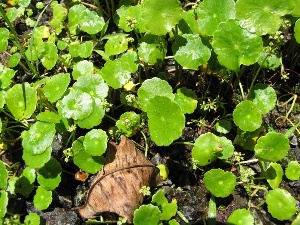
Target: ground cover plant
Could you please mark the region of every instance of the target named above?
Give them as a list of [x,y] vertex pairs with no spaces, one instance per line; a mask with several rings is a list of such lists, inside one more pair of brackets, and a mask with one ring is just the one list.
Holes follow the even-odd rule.
[[[300,175],[299,124],[300,112],[298,95],[300,86],[299,73],[300,13],[299,0],[280,1],[252,0],[214,0],[192,1],[162,0],[82,1],[78,0],[58,1],[9,0],[0,3],[0,106],[1,110],[0,175],[0,224],[125,224],[131,222],[138,225],[145,224],[299,224],[299,179]],[[104,213],[99,217],[87,220],[79,216],[77,209],[85,203],[91,178],[100,171],[106,173],[109,141],[120,143],[122,135],[134,140],[149,160],[159,169],[160,179],[156,186],[144,186],[139,190],[145,199],[130,216],[126,214],[126,218]],[[130,155],[122,154],[122,162],[130,162]],[[134,167],[129,167],[120,170],[128,171]],[[118,185],[111,189],[123,188]]]

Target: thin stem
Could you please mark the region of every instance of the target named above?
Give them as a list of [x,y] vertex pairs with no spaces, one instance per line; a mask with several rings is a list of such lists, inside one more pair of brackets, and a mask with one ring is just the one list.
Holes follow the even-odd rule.
[[115,122],[118,121],[116,119],[106,114],[104,115]]
[[148,148],[149,148],[146,136],[143,131],[140,131],[145,141],[145,156],[147,159],[148,152]]

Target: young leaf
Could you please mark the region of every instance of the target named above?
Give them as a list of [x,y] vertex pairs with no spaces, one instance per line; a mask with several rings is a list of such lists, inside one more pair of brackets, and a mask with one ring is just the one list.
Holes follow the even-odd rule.
[[178,104],[169,98],[165,96],[155,96],[149,100],[147,110],[148,120],[148,124],[151,138],[157,145],[162,146],[167,146],[171,144],[175,140],[180,137],[185,124],[185,118]]
[[17,121],[18,120],[26,119],[28,118],[32,115],[36,108],[37,98],[37,94],[35,89],[30,86],[26,81],[25,83],[21,84],[17,84],[10,88],[6,93],[5,99],[6,105]]
[[247,99],[253,101],[254,105],[255,104],[262,114],[265,114],[272,110],[275,106],[276,102],[277,99],[275,90],[271,87],[269,85],[263,84],[258,84],[254,86],[250,92]]
[[281,165],[276,163],[270,163],[269,166],[265,172],[266,177],[267,181],[272,188],[273,189],[278,188],[282,180],[283,175],[283,171]]
[[0,160],[0,176],[1,174],[0,179],[0,189],[5,190],[6,190],[7,186],[8,172],[6,168],[4,163]]
[[158,0],[144,0],[141,5],[143,23],[146,29],[152,34],[161,36],[171,31],[179,21],[181,18],[182,10],[180,2],[176,0],[166,0],[162,1]]
[[227,222],[228,224],[237,225],[254,225],[254,218],[248,210],[244,209],[236,209],[228,218]]
[[[147,204],[149,205],[141,205],[134,213],[133,223],[136,225],[158,225],[160,220],[161,213],[158,207],[151,204]],[[148,216],[145,216],[146,215]]]
[[59,4],[55,1],[51,3],[51,5],[53,16],[49,24],[51,27],[55,28],[56,32],[57,33],[59,34],[64,26],[63,27],[63,22],[66,18],[68,12],[66,8],[65,8],[60,4]]
[[254,148],[255,154],[256,157],[261,160],[266,161],[275,162],[280,160],[285,157],[290,148],[289,141],[287,137],[286,137],[282,134],[274,132],[269,132],[264,136],[259,138]]
[[165,81],[155,77],[154,78],[146,80],[142,83],[142,85],[138,90],[138,101],[143,111],[148,111],[149,100],[154,97],[157,96],[165,96],[171,99],[172,101],[174,98],[174,96],[172,92],[172,87]]
[[139,57],[142,61],[152,65],[162,63],[164,59],[166,56],[167,48],[167,44],[164,38],[151,34],[146,34],[140,41],[138,48],[138,53]]
[[1,89],[5,89],[9,87],[11,83],[11,79],[14,77],[16,72],[14,70],[7,68],[3,65],[0,62],[0,87]]
[[201,2],[196,10],[198,18],[198,25],[200,29],[201,33],[203,33],[207,35],[212,36],[218,27],[221,22],[225,22],[229,19],[234,19],[235,17],[235,2],[232,0],[220,0],[216,1],[204,0],[205,1]]
[[213,39],[212,45],[215,51],[218,56],[219,63],[227,68],[236,72],[238,72],[241,64],[250,65],[256,62],[259,57],[262,50],[263,45],[262,38],[246,30],[241,28],[237,21],[230,19],[225,22],[220,24],[218,28],[214,34]]
[[55,124],[40,122],[39,121],[32,125],[28,131],[23,131],[21,135],[22,139],[22,145],[24,149],[26,152],[31,154],[32,155],[38,155],[43,153],[47,148],[51,146],[56,131],[55,128]]
[[123,5],[115,11],[117,16],[114,19],[119,28],[123,29],[125,32],[129,32],[133,30],[134,29],[138,29],[141,34],[145,30],[140,28],[144,25],[141,22],[141,9],[140,5],[132,6]]
[[217,157],[222,155],[222,151],[223,151],[222,147],[219,142],[219,140],[217,136],[211,133],[206,133],[201,135],[195,140],[194,146],[192,150],[192,156],[193,158],[199,166],[204,166],[209,164],[213,162]]
[[[8,193],[6,191],[2,190],[0,190],[0,218],[1,219],[4,217],[7,211],[8,199]],[[2,221],[0,220],[0,222]]]
[[34,206],[35,208],[39,210],[43,210],[48,208],[52,201],[52,191],[49,191],[44,188],[40,186],[39,186],[36,191],[36,193],[33,200]]
[[211,50],[205,45],[203,44],[199,35],[195,34],[183,34],[182,37],[178,37],[172,47],[172,52],[173,50],[175,60],[184,68],[186,69],[190,69],[197,70],[197,68],[201,65],[205,64],[209,59],[211,54]]
[[100,129],[92,129],[85,135],[83,143],[84,148],[86,152],[92,156],[101,156],[106,151],[107,145],[107,140],[108,138],[106,134],[107,133]]
[[174,99],[180,107],[182,111],[183,114],[192,114],[197,107],[198,100],[197,102],[196,98],[197,100],[197,96],[193,90],[182,87],[184,88],[181,88],[177,89],[177,93],[175,95],[175,99]]
[[72,118],[75,120],[82,120],[89,117],[93,111],[94,104],[94,100],[93,99],[88,93],[80,91],[81,90],[72,89],[63,99],[58,101],[56,105],[60,114],[66,118]]
[[47,80],[45,85],[44,88],[44,93],[50,102],[55,102],[62,97],[62,96],[65,92],[70,82],[70,74],[68,73],[60,73],[53,76],[49,79]]
[[45,43],[45,47],[44,52],[41,59],[42,64],[47,70],[51,70],[56,64],[58,57],[58,51],[56,45],[54,43],[48,42],[50,43]]
[[165,196],[165,191],[163,190],[159,190],[153,195],[152,200],[151,202],[157,205],[161,208],[161,215],[160,220],[170,220],[174,215],[175,217],[178,208],[177,203],[177,202],[175,199],[173,200],[169,203],[166,197]]
[[123,134],[127,137],[131,137],[135,135],[137,133],[141,126],[140,121],[141,120],[140,115],[139,115],[134,112],[126,112],[122,114],[119,119],[116,123],[116,126],[120,131]]
[[262,122],[261,114],[257,107],[253,102],[249,100],[245,100],[245,101],[240,102],[236,107],[233,112],[233,118],[234,122],[241,130],[246,131],[253,131],[257,129],[261,126]]
[[39,225],[40,223],[40,216],[36,213],[28,213],[30,214],[26,215],[24,222],[24,225]]
[[288,165],[285,172],[285,176],[289,179],[295,181],[299,179],[300,175],[300,163],[299,165],[298,161],[290,161]]
[[43,153],[36,155],[32,155],[30,151],[26,151],[26,150],[23,151],[23,155],[22,157],[25,162],[25,164],[32,168],[41,168],[44,164],[50,160],[52,151],[52,147],[50,145]]
[[296,205],[296,201],[290,193],[283,189],[277,188],[273,190],[270,190],[267,194],[265,198],[268,208],[269,213],[275,218],[281,221],[290,219],[296,212],[297,210]]
[[81,76],[87,75],[89,74],[93,74],[93,63],[89,61],[85,60],[82,60],[75,64],[73,67],[72,75],[74,80],[76,80]]
[[240,22],[241,26],[249,30],[250,32],[258,34],[258,35],[271,34],[275,33],[279,28],[282,22],[282,18],[280,18],[286,14],[289,14],[293,9],[293,5],[290,4],[289,1],[273,0],[274,1],[251,0],[238,0],[236,3],[236,17]]
[[219,197],[223,197],[223,198],[228,196],[232,193],[235,188],[236,184],[236,177],[230,172],[223,171],[222,169],[211,169],[211,170],[205,173],[204,175],[204,179],[203,179],[205,186],[214,196]]
[[57,160],[53,158],[54,159],[50,159],[43,167],[38,170],[37,176],[37,180],[39,184],[47,190],[53,190],[56,188],[57,188],[61,181],[61,175],[62,169],[60,164]]

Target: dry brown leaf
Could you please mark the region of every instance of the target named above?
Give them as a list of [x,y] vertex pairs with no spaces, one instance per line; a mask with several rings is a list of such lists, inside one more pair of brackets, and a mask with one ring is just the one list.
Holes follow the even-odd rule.
[[110,212],[115,213],[127,219],[128,222],[132,222],[133,214],[136,209],[143,203],[143,194],[138,191],[144,186],[151,186],[155,185],[159,170],[138,150],[136,148],[132,141],[123,136],[122,135],[120,144],[117,147],[115,143],[110,142],[107,151],[105,164],[102,171],[97,174],[93,180],[88,195],[87,203],[78,210],[81,216],[85,218],[92,218],[104,212]]

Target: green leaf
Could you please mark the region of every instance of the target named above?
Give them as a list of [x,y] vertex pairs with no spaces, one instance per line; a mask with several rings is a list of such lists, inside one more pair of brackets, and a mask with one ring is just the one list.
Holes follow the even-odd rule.
[[229,19],[234,19],[235,17],[235,2],[232,0],[217,0],[219,1],[203,0],[205,1],[201,2],[196,10],[198,18],[198,25],[200,29],[200,32],[210,36],[212,36],[218,27],[221,22],[225,22]]
[[215,33],[214,33],[212,45],[215,52],[218,56],[219,63],[227,68],[236,72],[238,72],[241,64],[250,65],[256,62],[259,57],[262,50],[263,45],[262,38],[240,27],[237,21],[230,19],[225,22],[226,23],[221,23]]
[[29,167],[26,167],[23,171],[21,176],[18,179],[15,184],[15,192],[21,194],[27,198],[30,195],[34,188],[34,184],[36,176],[35,170]]
[[105,109],[104,109],[102,101],[98,98],[94,98],[94,103],[93,111],[90,115],[90,116],[82,120],[76,120],[75,122],[79,127],[83,128],[90,129],[100,124],[105,114]]
[[55,66],[58,59],[58,51],[56,45],[54,43],[48,42],[50,43],[45,43],[45,47],[44,51],[43,56],[41,59],[42,65],[48,70],[50,70]]
[[171,144],[175,139],[179,138],[185,125],[185,118],[181,111],[181,109],[177,103],[173,101],[169,98],[164,96],[155,96],[149,100],[148,107],[147,106],[148,123],[151,139],[159,146],[167,146]]
[[106,132],[100,129],[92,129],[85,135],[84,139],[83,144],[85,151],[91,155],[92,156],[99,156],[103,155],[106,150],[107,146],[107,142],[108,136],[107,138]]
[[167,50],[167,44],[164,38],[162,37],[150,34],[147,34],[140,40],[138,48],[138,53],[139,57],[142,61],[152,65],[157,64],[161,64],[166,56]]
[[117,34],[113,34],[108,36],[106,36],[102,39],[108,39],[104,47],[105,51],[105,53],[109,56],[113,55],[117,55],[121,53],[126,51],[128,48],[128,40],[127,38],[128,34],[118,33]]
[[8,172],[6,168],[4,163],[0,160],[0,176],[1,174],[0,179],[0,189],[5,190],[6,190],[7,186]]
[[62,119],[60,115],[54,112],[48,111],[44,111],[46,112],[42,112],[38,114],[36,118],[38,118],[36,119],[42,122],[51,123],[60,123],[61,119]]
[[236,3],[236,17],[240,22],[241,26],[247,29],[252,33],[255,33],[259,35],[272,34],[276,32],[279,28],[282,22],[282,16],[289,13],[293,10],[293,6],[288,1],[276,0],[269,1],[263,0],[238,0]]
[[7,211],[8,199],[8,193],[6,191],[2,190],[0,190],[0,219],[2,219],[5,215]]
[[93,74],[93,63],[89,61],[85,60],[82,60],[74,65],[73,68],[72,75],[74,80],[76,80],[81,76],[87,75],[89,74]]
[[40,223],[40,216],[36,213],[28,213],[30,214],[26,215],[24,222],[24,225],[39,225]]
[[9,67],[15,67],[19,64],[21,57],[20,53],[16,53],[12,54],[8,62]]
[[22,157],[26,164],[27,165],[32,168],[41,168],[44,164],[50,160],[52,151],[52,147],[50,145],[42,154],[36,155],[32,155],[31,152],[25,150],[23,151],[23,155]]
[[48,208],[52,201],[52,191],[49,191],[44,188],[40,186],[39,186],[36,191],[36,193],[33,199],[34,207],[39,210],[43,210]]
[[300,19],[298,19],[295,24],[294,29],[294,36],[297,42],[300,44]]
[[131,74],[136,72],[138,68],[137,59],[137,54],[133,51],[129,51],[123,55],[122,56],[122,57],[117,59],[113,61],[107,61],[104,66],[100,71],[100,73],[103,78],[107,83],[110,86],[115,89],[121,88],[122,86],[128,82],[131,77]]
[[256,157],[261,160],[275,162],[280,160],[284,158],[289,150],[290,149],[289,142],[288,138],[284,135],[279,133],[273,132],[269,132],[264,136],[259,138],[254,148],[255,154]]
[[95,98],[103,99],[107,97],[109,88],[108,86],[103,79],[99,74],[87,74],[89,75],[82,76],[78,78],[77,82],[74,83],[73,88],[76,90],[80,90],[80,91],[88,93],[91,96]]
[[268,192],[265,198],[268,208],[269,213],[275,218],[281,221],[290,219],[296,212],[297,210],[296,205],[296,201],[291,195],[289,192],[283,189],[277,188],[278,189],[271,190]]
[[26,152],[31,154],[32,155],[37,155],[41,154],[47,150],[47,148],[51,146],[56,130],[55,131],[55,126],[54,124],[41,122],[38,121],[32,125],[28,131],[23,131],[21,135],[22,139],[22,145],[24,149]]
[[175,60],[184,68],[186,69],[190,69],[197,70],[197,68],[201,65],[205,64],[209,59],[211,54],[211,50],[206,46],[202,43],[201,38],[196,34],[183,34],[182,37],[178,37],[172,47],[172,52],[173,50]]
[[123,5],[115,11],[117,16],[113,19],[115,19],[115,23],[117,24],[119,28],[123,29],[125,32],[129,32],[133,30],[134,29],[138,29],[140,33],[144,32],[144,28],[142,29],[140,28],[144,26],[143,25],[141,18],[142,12],[141,14],[141,9],[140,5],[132,6]]
[[18,4],[20,7],[24,7],[24,8],[28,7],[31,2],[31,0],[18,0]]
[[10,88],[6,93],[5,99],[6,105],[15,118],[15,119],[20,120],[29,118],[34,112],[36,108],[37,98],[37,94],[35,89],[30,86],[26,81],[25,83],[21,84],[17,84]]
[[9,30],[5,28],[0,28],[0,35],[2,38],[0,40],[0,52],[2,52],[6,51],[6,49],[8,45],[9,34]]
[[265,174],[267,181],[271,187],[273,189],[278,188],[282,180],[283,175],[283,171],[281,165],[276,163],[270,163],[266,171],[265,170]]
[[60,73],[53,76],[49,79],[46,81],[46,85],[44,87],[44,93],[50,102],[55,102],[59,99],[60,99],[67,89],[70,82],[70,74],[68,73]]
[[241,129],[238,129],[237,134],[235,140],[236,143],[244,149],[253,151],[259,137],[265,132],[265,129],[262,125],[261,127],[251,132],[242,131]]
[[10,86],[11,82],[11,80],[14,76],[16,72],[14,70],[4,67],[5,66],[0,63],[0,85],[1,89],[5,89]]
[[217,158],[222,159],[227,159],[232,156],[234,151],[234,147],[231,141],[232,140],[230,140],[225,137],[218,137],[220,145],[222,146],[222,155]]
[[138,90],[138,102],[143,110],[147,112],[148,110],[149,100],[152,98],[156,96],[165,96],[173,100],[175,96],[174,96],[172,92],[172,88],[169,84],[169,83],[165,81],[155,77],[154,78],[145,80],[142,84],[140,88]]
[[179,22],[178,27],[181,32],[185,34],[189,34],[187,33],[193,34],[197,34],[199,33],[198,28],[198,24],[196,18],[197,18],[194,10],[187,10],[189,11],[184,11],[182,14],[182,18]]
[[220,146],[219,140],[217,136],[213,134],[208,132],[199,136],[195,141],[194,146],[192,149],[192,156],[193,158],[199,166],[203,166],[207,165],[211,163],[219,156],[221,156],[223,150],[221,144]]
[[217,132],[224,134],[226,134],[230,132],[231,128],[231,122],[227,120],[221,119],[223,120],[219,120],[215,125],[215,128]]
[[116,127],[118,128],[118,130],[127,137],[131,137],[135,135],[139,130],[141,126],[140,121],[141,120],[140,115],[139,115],[134,112],[126,112],[122,114],[119,119],[116,123]]
[[[134,215],[133,222],[135,225],[158,225],[160,220],[161,213],[158,207],[151,204],[147,204],[149,205],[141,205],[138,209],[134,211]],[[147,215],[146,217],[144,216]]]
[[181,15],[183,11],[180,3],[176,0],[166,0],[162,1],[158,0],[144,0],[141,5],[142,17],[142,22],[147,30],[152,34],[161,36],[171,31],[179,21],[181,19]]
[[103,167],[105,159],[103,156],[92,156],[85,151],[83,144],[83,137],[82,137],[77,140],[74,141],[72,145],[72,151],[74,155],[74,164],[84,171],[89,173],[94,174],[101,170],[102,166]]
[[165,191],[162,189],[158,191],[152,196],[152,200],[151,203],[155,203],[156,205],[160,206],[164,204],[167,204],[168,202],[167,198],[165,196]]
[[177,92],[174,99],[180,107],[182,111],[182,113],[187,114],[185,113],[189,114],[193,113],[197,106],[198,101],[197,100],[196,101],[197,97],[196,93],[192,90],[184,87],[182,88],[177,89]]
[[204,175],[204,179],[203,179],[205,186],[214,196],[219,197],[223,197],[223,198],[228,196],[234,191],[236,184],[236,177],[230,172],[223,171],[222,169],[211,169],[211,170],[205,173]]
[[299,179],[300,175],[300,163],[299,165],[298,161],[290,161],[288,165],[285,172],[285,176],[289,179],[295,181]]
[[228,218],[227,223],[233,225],[254,225],[254,218],[248,210],[244,209],[236,209]]
[[75,120],[82,120],[89,117],[93,111],[94,104],[94,100],[93,99],[88,93],[80,91],[81,90],[72,89],[63,99],[58,101],[57,103],[57,107],[60,114],[66,118],[72,118]]
[[160,220],[169,220],[176,215],[177,209],[178,209],[177,202],[175,199],[173,200],[169,203],[166,197],[165,196],[165,191],[163,190],[159,190],[152,196],[152,200],[151,203],[158,205],[161,209],[161,213]]
[[276,93],[274,89],[268,85],[264,84],[256,84],[250,91],[250,92],[247,99],[253,101],[254,105],[255,104],[262,114],[265,114],[272,110],[275,107],[277,98]]
[[78,41],[74,41],[76,42],[71,42],[68,47],[69,47],[69,54],[73,57],[77,57],[79,56],[79,52],[80,42]]
[[54,159],[50,159],[43,167],[38,170],[37,176],[37,180],[39,184],[47,190],[53,190],[56,188],[57,188],[61,181],[61,175],[62,169],[60,164],[57,160],[53,158]]
[[233,112],[233,118],[234,122],[241,130],[246,131],[253,131],[257,129],[261,126],[262,122],[261,114],[257,107],[253,102],[249,100],[245,100],[245,101],[240,102],[236,107]]
[[64,20],[66,19],[67,15],[68,12],[66,8],[65,8],[60,4],[59,4],[56,2],[52,2],[51,5],[53,16],[50,22],[49,23],[50,26],[56,29],[56,33],[58,33],[59,34],[64,26],[63,23]]
[[78,51],[78,55],[82,58],[87,58],[92,54],[93,46],[93,42],[89,41],[87,41],[79,45]]

